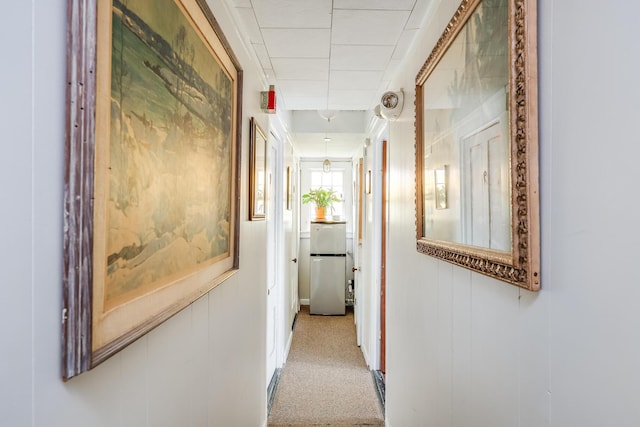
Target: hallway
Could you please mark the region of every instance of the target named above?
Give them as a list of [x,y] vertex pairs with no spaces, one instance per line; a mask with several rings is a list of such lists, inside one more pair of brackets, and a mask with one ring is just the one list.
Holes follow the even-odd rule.
[[[53,0],[7,3],[4,80],[3,115],[2,197],[5,202],[0,300],[5,303],[0,319],[4,341],[0,403],[3,426],[86,427],[267,426],[267,330],[267,255],[277,251],[267,241],[267,220],[250,221],[251,119],[282,145],[279,184],[286,225],[299,230],[295,201],[300,197],[299,152],[291,144],[308,131],[295,127],[303,98],[319,99],[323,108],[341,108],[326,100],[357,100],[361,87],[383,74],[384,90],[404,90],[404,110],[383,132],[374,127],[373,100],[362,112],[367,145],[353,159],[365,158],[357,174],[365,178],[362,223],[353,229],[356,248],[361,236],[366,260],[378,259],[368,235],[373,229],[373,199],[379,192],[377,150],[380,140],[387,137],[389,148],[386,316],[387,320],[385,424],[390,427],[419,426],[474,427],[636,427],[640,425],[640,309],[640,282],[637,184],[640,180],[638,123],[640,118],[639,2],[576,2],[537,0],[537,85],[539,165],[541,291],[535,293],[416,251],[417,205],[421,198],[416,181],[416,77],[463,0],[367,0],[367,7],[420,6],[425,19],[411,21],[406,37],[387,37],[394,19],[355,20],[354,0],[177,0],[181,4],[207,4],[242,72],[242,86],[238,92],[236,205],[238,268],[223,282],[103,362],[67,382],[61,380],[63,299],[63,264],[69,257],[63,228],[69,213],[65,202],[70,166],[90,166],[96,139],[92,118],[108,121],[107,114],[96,115],[95,88],[80,78],[100,76],[106,91],[108,67],[94,67],[96,56],[104,59],[105,50],[96,50],[96,21],[95,7],[110,2]],[[279,322],[281,350],[293,342],[279,392],[284,394],[287,370],[296,366],[297,337],[290,339],[292,315],[301,297],[295,288],[275,294],[287,307]],[[349,31],[332,33],[329,27],[293,28],[300,37],[281,37],[282,22],[257,21],[250,12],[254,6],[290,26],[301,26],[310,18],[340,23]],[[339,39],[324,55],[297,59],[268,47],[280,41],[308,57],[313,46],[305,41],[318,34]],[[66,116],[74,107],[88,122],[78,139],[85,161],[68,166],[68,133],[79,125]],[[429,173],[431,209],[437,214],[457,211],[451,186],[460,180],[444,179],[445,196],[436,205],[436,172]],[[358,289],[370,292],[357,298],[362,307],[379,299],[368,269],[356,259]],[[369,322],[358,322],[362,349],[376,348],[375,313],[357,310]],[[305,13],[292,20],[274,8],[303,4],[337,6],[335,13]],[[277,75],[278,114],[266,114],[261,107],[261,96],[267,89]],[[312,157],[321,164],[325,158],[325,124],[317,129]],[[279,245],[288,272],[306,262],[293,244],[289,253]],[[158,202],[165,194],[178,194],[156,177],[148,181]],[[326,70],[314,79],[289,78],[317,63]],[[88,178],[77,187],[90,192],[80,199],[87,217],[94,202]],[[265,33],[244,31],[235,22],[241,15]],[[75,88],[87,98],[85,104],[71,103],[66,91]],[[452,163],[432,155],[435,167],[453,174]],[[458,107],[458,99],[429,105],[444,111]],[[359,45],[367,56],[358,62],[350,53]],[[119,3],[153,5],[160,3],[128,0]],[[364,368],[356,372],[371,383],[370,373]],[[90,314],[89,298],[77,305]],[[70,81],[70,70],[87,73]],[[367,15],[381,18],[383,10],[370,10]],[[395,64],[395,73],[386,73],[385,63]],[[77,18],[84,26],[70,26],[69,18]],[[90,40],[68,40],[72,32]],[[330,122],[336,129],[345,112]],[[91,242],[92,233],[73,241]],[[96,97],[110,107],[109,95]],[[92,246],[85,243],[83,254],[88,257]],[[296,334],[304,329],[300,313]],[[343,155],[329,158],[335,167]],[[142,140],[135,151],[148,150]],[[313,364],[310,355],[298,364]],[[190,169],[183,177],[197,177]]]
[[383,415],[371,374],[366,365],[360,349],[356,343],[353,310],[349,309],[345,316],[310,316],[308,306],[302,306],[294,328],[292,345],[287,362],[283,368],[272,408],[269,417],[269,426],[273,427],[294,425],[299,426],[317,425],[330,426],[384,426]]

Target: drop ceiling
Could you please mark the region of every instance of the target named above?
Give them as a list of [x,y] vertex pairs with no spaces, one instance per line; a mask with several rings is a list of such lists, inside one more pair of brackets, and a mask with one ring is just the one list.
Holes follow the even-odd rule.
[[[389,82],[407,51],[433,0],[226,0],[247,45],[252,47],[269,83],[275,86],[277,98],[277,108],[287,110],[334,110],[365,111],[373,109],[379,102],[380,96],[384,91],[397,88],[389,88]],[[315,154],[324,147],[323,139],[318,135],[305,135],[301,130],[299,140],[316,137],[318,144],[311,143]],[[361,142],[359,135],[349,135]],[[312,156],[308,150],[304,155]]]

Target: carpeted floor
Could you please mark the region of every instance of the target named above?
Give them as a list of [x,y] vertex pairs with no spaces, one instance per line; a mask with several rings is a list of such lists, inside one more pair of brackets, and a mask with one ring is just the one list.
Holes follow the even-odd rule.
[[384,418],[371,374],[366,365],[360,349],[356,343],[354,319],[352,310],[348,310],[347,316],[309,316],[308,306],[303,306],[298,316],[288,359],[282,371],[272,408],[270,412],[268,425],[272,427],[289,426],[384,426]]

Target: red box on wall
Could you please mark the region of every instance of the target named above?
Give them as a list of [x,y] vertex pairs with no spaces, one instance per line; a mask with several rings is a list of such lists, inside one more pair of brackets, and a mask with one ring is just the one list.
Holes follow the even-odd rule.
[[274,85],[270,85],[268,92],[261,92],[261,108],[263,112],[267,113],[272,114],[276,113],[276,100],[275,89]]

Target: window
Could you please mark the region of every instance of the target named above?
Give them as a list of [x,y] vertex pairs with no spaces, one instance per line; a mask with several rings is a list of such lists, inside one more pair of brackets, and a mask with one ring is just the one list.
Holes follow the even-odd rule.
[[[331,162],[331,171],[327,173],[323,172],[321,161],[303,160],[300,163],[300,194],[304,194],[313,188],[333,189],[342,201],[333,204],[333,211],[326,212],[328,219],[330,215],[339,216],[340,220],[347,222],[347,233],[351,232],[352,212],[351,214],[352,199],[352,190],[351,186],[352,170],[352,163],[349,161],[336,160]],[[307,234],[310,230],[310,223],[315,217],[315,206],[312,204],[302,204],[300,212],[300,231]]]
[[[327,212],[327,215],[337,216],[343,220],[345,220],[344,211],[344,193],[343,186],[344,170],[326,172],[311,170],[311,182],[310,189],[320,188],[327,189],[332,189],[343,202],[337,202],[333,203],[331,211]],[[315,206],[309,206],[309,209],[313,209]]]

